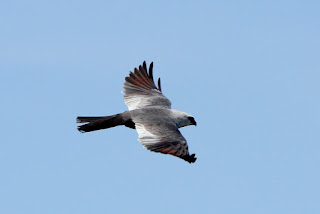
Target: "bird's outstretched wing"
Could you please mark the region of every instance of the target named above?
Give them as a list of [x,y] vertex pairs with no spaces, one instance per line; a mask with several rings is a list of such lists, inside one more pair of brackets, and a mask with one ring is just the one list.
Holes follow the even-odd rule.
[[149,120],[145,120],[141,121],[137,120],[135,121],[136,129],[139,135],[139,140],[145,148],[154,152],[159,152],[165,154],[169,154],[181,158],[190,163],[196,162],[195,154],[190,155],[188,150],[188,146],[186,141],[180,132],[175,124],[173,120],[168,120],[168,118],[161,118],[157,117],[157,118]]
[[125,82],[123,86],[124,90],[124,100],[126,105],[128,106],[129,110],[131,110],[149,107],[171,108],[171,104],[170,100],[163,95],[161,91],[160,77],[158,83],[158,89],[156,86],[153,79],[153,63],[151,63],[149,69],[149,74],[147,70],[146,63],[144,61],[142,67],[140,64],[139,69],[135,68],[133,73],[130,72],[129,76],[125,78]]

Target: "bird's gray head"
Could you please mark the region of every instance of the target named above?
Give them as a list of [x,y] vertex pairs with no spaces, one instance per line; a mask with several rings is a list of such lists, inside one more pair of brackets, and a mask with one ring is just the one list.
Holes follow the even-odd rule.
[[186,126],[193,125],[197,125],[197,124],[193,116],[187,113],[180,111],[176,110],[172,110],[174,118],[176,119],[178,128],[180,128]]

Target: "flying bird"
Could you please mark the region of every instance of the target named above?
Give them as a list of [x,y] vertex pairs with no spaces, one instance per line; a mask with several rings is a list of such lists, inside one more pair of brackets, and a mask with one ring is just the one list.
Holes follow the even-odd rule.
[[190,163],[194,163],[196,160],[195,154],[189,155],[188,146],[187,142],[178,129],[185,126],[196,125],[196,122],[193,116],[182,111],[171,109],[171,103],[169,99],[164,96],[161,90],[161,86],[160,77],[158,80],[158,88],[155,84],[153,78],[153,61],[149,67],[149,72],[147,69],[146,62],[139,66],[139,68],[134,68],[134,72],[130,72],[129,76],[125,78],[125,81],[123,86],[124,100],[129,110],[115,115],[98,117],[77,117],[77,123],[87,123],[78,127],[78,130],[84,133],[113,127],[123,125],[129,128],[136,129],[139,136],[139,140],[145,148],[151,151],[165,154],[169,154],[180,158]]

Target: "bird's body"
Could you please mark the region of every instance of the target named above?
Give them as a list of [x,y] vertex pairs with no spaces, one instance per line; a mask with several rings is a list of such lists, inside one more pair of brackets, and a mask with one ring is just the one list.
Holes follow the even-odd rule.
[[178,128],[190,125],[197,125],[194,119],[190,114],[177,110],[171,109],[171,102],[161,93],[160,77],[158,83],[158,89],[154,84],[152,71],[153,65],[151,62],[148,74],[145,62],[144,61],[143,66],[139,66],[139,70],[136,68],[134,73],[130,73],[130,77],[126,77],[126,81],[124,84],[124,100],[130,110],[119,114],[103,117],[78,117],[76,122],[83,123],[88,123],[78,127],[78,130],[82,132],[88,132],[123,125],[129,128],[136,129],[139,135],[139,140],[146,149],[156,152],[173,155],[181,158],[191,163],[196,161],[195,154],[189,155],[187,142],[178,129]]

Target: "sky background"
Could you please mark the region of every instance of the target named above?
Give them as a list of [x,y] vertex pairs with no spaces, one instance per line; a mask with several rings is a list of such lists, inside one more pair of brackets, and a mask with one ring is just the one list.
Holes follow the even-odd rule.
[[[1,99],[0,148],[0,213],[12,214],[127,213],[166,213],[277,214],[320,213],[320,132],[320,38],[320,1],[170,1],[30,1],[2,1],[0,5],[0,95]],[[154,78],[161,77],[163,93],[171,100],[173,108],[192,113],[199,126],[186,127],[180,130],[188,142],[190,151],[198,156],[196,163],[191,164],[172,156],[149,152],[140,145],[136,131],[123,127],[83,134],[77,132],[76,116],[110,115],[127,110],[121,92],[124,79],[132,69],[145,61],[154,63]]]

